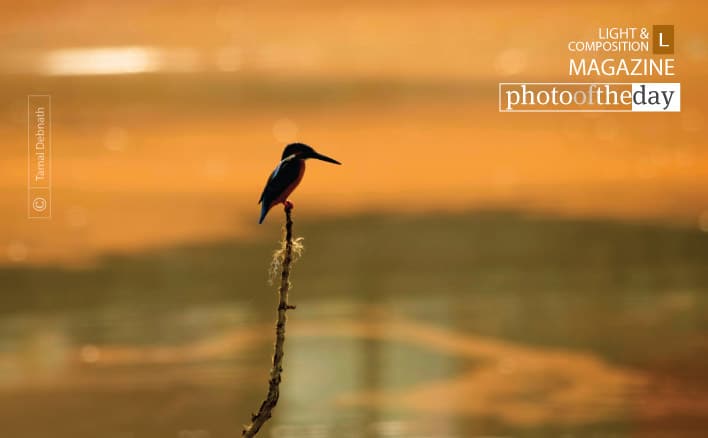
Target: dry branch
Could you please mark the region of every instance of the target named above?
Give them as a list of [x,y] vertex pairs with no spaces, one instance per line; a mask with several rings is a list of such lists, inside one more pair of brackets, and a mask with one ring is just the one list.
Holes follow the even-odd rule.
[[279,397],[279,386],[281,382],[282,364],[284,352],[285,333],[287,317],[286,312],[296,307],[288,304],[288,293],[290,286],[289,278],[293,257],[293,246],[296,245],[296,252],[299,252],[299,241],[293,242],[291,213],[292,205],[288,203],[285,207],[286,222],[285,226],[284,245],[274,256],[275,267],[280,261],[281,271],[281,278],[279,290],[279,302],[277,310],[276,335],[272,366],[270,373],[266,398],[262,403],[258,412],[252,415],[250,424],[243,427],[242,437],[254,437],[260,429],[272,416],[272,411],[277,404]]

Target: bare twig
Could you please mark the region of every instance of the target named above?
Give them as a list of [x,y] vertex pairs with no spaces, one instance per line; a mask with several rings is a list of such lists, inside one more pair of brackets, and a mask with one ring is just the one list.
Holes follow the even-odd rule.
[[[281,381],[282,365],[284,352],[285,328],[287,319],[286,312],[296,307],[288,304],[288,293],[290,285],[289,279],[291,266],[293,258],[293,251],[292,222],[291,215],[292,205],[288,202],[285,207],[286,222],[285,226],[284,247],[281,266],[281,280],[279,290],[279,302],[277,310],[276,337],[273,358],[273,364],[270,372],[268,392],[257,413],[252,415],[250,424],[244,427],[242,437],[254,437],[260,429],[272,416],[272,411],[277,404],[279,397],[279,386]],[[277,252],[275,258],[281,256]],[[299,241],[294,243],[299,246]]]

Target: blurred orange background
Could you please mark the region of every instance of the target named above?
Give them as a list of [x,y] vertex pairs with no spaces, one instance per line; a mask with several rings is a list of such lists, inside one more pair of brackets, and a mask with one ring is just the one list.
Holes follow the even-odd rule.
[[[704,126],[708,94],[704,81],[708,59],[704,5],[691,2],[643,1],[566,3],[550,2],[359,2],[355,4],[309,1],[294,8],[287,2],[133,2],[125,3],[66,1],[50,3],[26,2],[5,8],[0,37],[0,79],[4,85],[1,130],[4,154],[0,163],[1,261],[29,263],[87,263],[100,253],[133,250],[235,235],[246,238],[263,231],[255,226],[257,196],[286,142],[301,140],[346,163],[343,168],[313,165],[293,198],[301,216],[345,215],[359,211],[453,211],[497,207],[585,216],[671,221],[708,229],[708,156]],[[683,87],[682,112],[671,114],[498,114],[497,87],[501,81],[567,81],[567,41],[593,39],[600,25],[645,25],[670,22],[677,27],[677,78]],[[26,221],[26,94],[48,93],[53,96],[53,221]]]
[[[281,403],[262,436],[323,438],[614,437],[705,437],[708,426],[708,299],[708,144],[705,124],[708,113],[708,5],[692,1],[474,1],[378,2],[74,1],[3,3],[0,30],[0,428],[1,437],[212,438],[235,435],[263,396],[271,354],[274,295],[265,272],[280,231],[282,212],[276,208],[259,227],[257,198],[287,142],[301,141],[342,162],[342,167],[314,161],[293,197],[297,236],[305,236],[307,251],[295,268],[292,299],[298,306],[289,323]],[[610,81],[681,82],[681,113],[499,113],[498,83]],[[647,26],[672,23],[676,30],[676,78],[569,78],[567,42],[595,39],[600,26]],[[27,95],[52,95],[52,220],[27,219]]]

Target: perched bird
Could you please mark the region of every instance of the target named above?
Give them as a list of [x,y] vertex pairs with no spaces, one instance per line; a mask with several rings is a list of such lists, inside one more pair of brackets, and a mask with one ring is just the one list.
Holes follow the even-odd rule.
[[314,158],[320,160],[340,165],[341,163],[329,157],[318,153],[311,147],[305,144],[299,143],[293,143],[286,146],[282,154],[281,160],[269,177],[260,198],[259,202],[262,206],[259,220],[259,224],[262,223],[269,210],[274,206],[280,203],[289,204],[288,197],[301,181],[305,171],[305,161],[310,158]]

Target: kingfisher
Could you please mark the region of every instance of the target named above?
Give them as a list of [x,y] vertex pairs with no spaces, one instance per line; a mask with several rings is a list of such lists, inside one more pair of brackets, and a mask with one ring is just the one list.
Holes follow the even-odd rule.
[[311,147],[302,143],[293,143],[287,145],[284,149],[282,155],[281,160],[269,177],[264,188],[258,203],[262,204],[259,224],[261,224],[270,209],[277,204],[281,203],[292,206],[292,204],[288,201],[288,197],[298,185],[302,179],[305,171],[305,160],[312,158],[340,165],[340,162],[317,152]]

